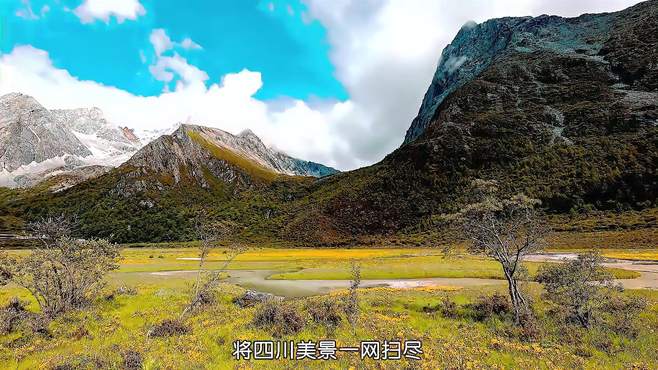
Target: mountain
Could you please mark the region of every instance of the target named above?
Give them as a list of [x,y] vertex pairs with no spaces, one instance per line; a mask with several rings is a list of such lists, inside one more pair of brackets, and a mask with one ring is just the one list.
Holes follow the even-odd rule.
[[[403,145],[379,163],[358,170],[317,178],[290,175],[325,173],[331,169],[299,161],[267,148],[250,131],[234,136],[216,129],[187,125],[148,144],[123,165],[103,175],[58,192],[2,190],[0,198],[0,218],[28,220],[61,212],[79,215],[82,235],[107,238],[122,242],[184,240],[193,238],[192,220],[198,213],[212,219],[232,220],[238,226],[237,237],[261,243],[276,240],[317,245],[357,244],[382,238],[443,233],[439,215],[459,209],[465,202],[469,183],[475,178],[496,179],[506,194],[522,192],[541,201],[548,214],[577,215],[603,211],[615,216],[621,211],[655,212],[658,180],[658,0],[651,0],[616,13],[584,15],[573,19],[549,16],[496,19],[464,26],[443,53],[416,119],[412,122]],[[592,228],[609,227],[592,223]]]
[[[655,3],[651,1],[623,12],[567,18],[544,15],[534,18],[530,17],[493,19],[480,24],[468,23],[462,27],[452,42],[443,50],[439,64],[430,86],[424,97],[418,116],[414,120],[405,137],[405,144],[414,141],[437,117],[437,111],[448,113],[441,105],[450,94],[473,80],[483,80],[494,71],[513,73],[505,76],[499,75],[494,77],[509,77],[513,80],[522,81],[522,85],[503,84],[507,91],[488,89],[484,100],[480,100],[480,105],[501,103],[502,94],[515,95],[524,88],[532,87],[536,90],[548,88],[556,84],[565,85],[570,79],[591,76],[595,85],[605,84],[607,94],[625,95],[626,100],[650,105],[653,95],[640,93],[654,91],[658,78],[651,64],[655,57],[655,31],[655,24],[648,18],[650,14],[655,14]],[[546,115],[554,117],[547,124],[561,124],[563,112],[549,104],[559,102],[553,101],[539,101],[548,111],[535,121],[540,121]],[[545,98],[549,91],[535,91],[534,97]],[[574,75],[576,69],[591,68],[595,70]],[[637,19],[641,25],[649,25],[649,29],[641,29],[633,22]],[[649,14],[641,14],[635,9],[647,9]],[[578,86],[563,86],[572,90]],[[528,61],[530,65],[522,65],[522,61]],[[648,122],[653,123],[652,118],[648,116]],[[639,50],[646,46],[650,50]],[[536,58],[548,58],[541,61]]]
[[95,158],[105,158],[109,159],[109,164],[113,164],[117,165],[123,163],[127,157],[141,147],[141,142],[130,129],[118,127],[110,123],[104,118],[103,113],[99,108],[77,108],[79,109],[59,110],[51,110],[52,114],[69,128],[75,135],[92,153]]
[[253,132],[246,130],[238,135],[234,135],[219,129],[187,124],[183,124],[173,134],[162,136],[147,145],[134,155],[125,165],[144,174],[154,174],[170,178],[173,185],[178,184],[186,177],[205,187],[209,186],[208,174],[227,183],[238,182],[245,185],[254,181],[274,179],[282,175],[321,177],[337,173],[335,169],[315,163],[297,159],[267,147]]
[[198,214],[225,219],[231,219],[244,228],[244,233],[257,238],[276,238],[288,218],[287,204],[302,198],[311,184],[336,175],[338,171],[316,163],[296,159],[265,146],[258,137],[248,130],[236,136],[215,128],[184,124],[170,135],[164,135],[146,145],[120,166],[73,186],[61,186],[60,182],[73,180],[70,175],[52,179],[57,181],[54,185],[49,179],[33,189],[0,191],[0,213],[0,230],[4,219],[35,219],[56,212],[76,215],[80,221],[81,233],[123,242],[136,241],[160,241],[188,239],[192,236],[193,221]]
[[44,108],[33,98],[22,94],[8,94],[0,98],[0,162],[3,171],[11,172],[29,164],[42,162],[67,155],[85,157],[92,154],[66,126],[63,122],[58,119],[49,111]]
[[[466,187],[473,178],[497,179],[507,193],[522,192],[540,199],[549,213],[580,213],[588,210],[619,211],[655,207],[658,191],[658,1],[651,0],[616,13],[588,14],[575,18],[548,16],[494,19],[480,24],[469,23],[460,30],[455,39],[444,51],[417,118],[413,121],[402,146],[374,167],[354,172],[351,176],[328,186],[339,189],[325,203],[323,214],[332,221],[333,230],[346,234],[376,234],[436,228],[435,215],[453,211],[462,204]],[[355,189],[355,184],[368,184]]]
[[[128,131],[116,127],[107,121],[99,108],[63,110],[47,110],[32,97],[17,93],[12,93],[0,97],[0,165],[2,166],[0,174],[0,186],[20,187],[31,186],[46,178],[88,165],[101,166],[115,166],[127,160],[142,144]],[[87,174],[97,171],[83,171]]]

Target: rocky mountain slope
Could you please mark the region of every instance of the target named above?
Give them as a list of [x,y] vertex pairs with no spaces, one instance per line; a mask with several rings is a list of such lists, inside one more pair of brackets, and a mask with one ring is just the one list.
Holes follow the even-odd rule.
[[[82,233],[124,242],[177,240],[190,238],[194,218],[201,213],[209,217],[231,218],[253,235],[275,237],[288,214],[281,208],[287,203],[306,195],[305,189],[319,177],[339,173],[333,169],[322,165],[293,158],[265,146],[256,135],[249,131],[234,135],[218,129],[186,124],[181,126],[170,135],[164,135],[143,147],[121,166],[71,187],[60,186],[60,182],[75,181],[73,173],[53,178],[56,182],[45,181],[36,188],[20,191],[0,190],[0,203],[7,212],[0,212],[0,230],[3,217],[14,216],[27,219],[42,217],[54,211],[77,215],[81,221]],[[85,175],[78,170],[75,175]]]
[[[617,13],[585,15],[575,18],[550,17],[493,19],[480,25],[466,24],[445,50],[417,117],[412,123],[403,146],[374,167],[351,174],[367,185],[362,190],[336,193],[327,204],[323,214],[333,221],[332,227],[344,233],[381,233],[432,228],[434,216],[459,206],[464,189],[473,177],[497,179],[508,192],[522,192],[541,199],[548,212],[582,212],[593,209],[616,211],[656,206],[658,189],[658,1],[651,0]],[[346,178],[345,183],[356,182]]]
[[[636,91],[645,91],[651,86],[655,87],[658,76],[652,67],[652,59],[644,60],[640,54],[631,53],[631,48],[643,45],[650,48],[655,37],[649,34],[656,29],[639,30],[633,23],[635,19],[648,22],[648,15],[633,14],[633,9],[625,12],[595,15],[586,15],[571,19],[554,16],[491,19],[481,24],[469,23],[463,26],[453,41],[443,50],[439,64],[430,86],[426,93],[418,115],[414,120],[405,137],[405,143],[409,143],[419,136],[435,118],[441,104],[449,94],[478,77],[487,69],[500,69],[500,64],[513,59],[517,61],[545,56],[550,59],[543,62],[544,71],[533,71],[529,67],[517,63],[518,72],[530,77],[537,72],[545,73],[545,76],[534,76],[536,90],[545,88],[544,84],[566,82],[569,76],[561,73],[562,66],[558,63],[553,69],[551,62],[559,62],[568,59],[584,68],[592,66],[599,71],[596,82],[611,82],[612,89],[621,94],[626,94],[632,101],[636,96],[631,96]],[[656,96],[643,95],[639,100],[649,101]],[[644,3],[636,8],[651,8],[654,4]],[[561,113],[554,110],[548,115],[556,115],[558,121]],[[492,95],[488,102],[495,102]],[[543,95],[539,90],[536,95]]]
[[30,163],[40,163],[47,160],[63,156],[67,154],[84,157],[92,154],[67,127],[64,122],[54,117],[53,113],[45,109],[34,99],[28,96],[20,94],[8,94],[0,98],[0,161],[3,170],[10,172]]
[[107,158],[114,162],[109,164],[118,165],[125,161],[126,154],[130,155],[140,148],[142,144],[138,138],[134,135],[130,129],[123,127],[118,127],[110,123],[104,118],[103,113],[99,108],[77,108],[79,109],[61,110],[51,110],[53,115],[67,126],[86,147],[92,152],[93,156],[100,158]]
[[323,165],[294,158],[265,146],[257,136],[248,130],[236,135],[218,129],[194,125],[184,124],[171,134],[162,136],[147,145],[134,155],[123,167],[144,176],[150,176],[154,179],[152,183],[142,181],[140,186],[156,186],[177,185],[186,180],[207,189],[213,181],[219,180],[226,183],[236,183],[246,187],[254,182],[272,180],[282,175],[321,177],[337,173],[335,169]]
[[[19,187],[31,186],[51,176],[62,174],[75,169],[90,165],[99,166],[116,166],[125,161],[141,147],[139,140],[129,135],[130,131],[118,128],[107,121],[99,109],[48,110],[42,106],[32,97],[17,93],[12,93],[0,97],[0,186]],[[73,178],[87,179],[79,173],[91,174],[99,171],[80,171]]]

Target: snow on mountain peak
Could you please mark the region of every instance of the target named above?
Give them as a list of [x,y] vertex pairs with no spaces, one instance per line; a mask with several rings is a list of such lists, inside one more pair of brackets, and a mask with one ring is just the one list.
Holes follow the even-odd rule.
[[126,135],[126,131],[107,121],[99,108],[58,109],[49,110],[40,105],[33,97],[19,93],[11,93],[0,97],[0,186],[28,186],[54,173],[91,165],[116,166],[128,160],[143,144],[132,135]]

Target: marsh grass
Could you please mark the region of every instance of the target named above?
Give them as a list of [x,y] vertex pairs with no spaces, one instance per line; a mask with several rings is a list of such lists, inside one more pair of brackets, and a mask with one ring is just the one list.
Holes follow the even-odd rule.
[[[337,362],[304,361],[294,364],[311,368],[374,368],[378,366],[385,369],[412,368],[598,368],[653,368],[658,362],[658,292],[646,290],[626,291],[624,295],[644,297],[649,304],[641,315],[633,338],[609,331],[586,331],[556,321],[548,306],[540,300],[540,287],[530,282],[529,293],[535,302],[540,338],[528,339],[511,330],[503,314],[479,322],[469,315],[468,305],[477,302],[479,297],[503,292],[500,287],[490,286],[457,288],[433,287],[405,290],[386,288],[359,289],[360,318],[354,331],[345,319],[332,328],[314,322],[306,303],[320,299],[342,300],[348,291],[336,291],[324,297],[313,297],[296,301],[296,309],[306,322],[298,333],[281,334],[281,340],[336,339],[340,345],[357,345],[359,340],[386,339],[421,339],[426,355],[421,363],[405,362],[376,363],[371,361],[361,362],[358,356],[342,355]],[[245,290],[227,283],[217,290],[216,300],[204,310],[187,321],[190,331],[186,334],[152,338],[147,337],[149,329],[167,319],[176,317],[189,298],[191,277],[154,277],[120,270],[111,277],[107,294],[122,286],[132,294],[114,294],[113,300],[97,299],[86,309],[69,313],[46,324],[51,336],[39,335],[26,326],[10,334],[0,335],[0,368],[22,369],[51,368],[61,364],[93,366],[97,364],[110,368],[122,368],[126,351],[139,350],[143,368],[198,368],[231,369],[238,367],[274,369],[292,367],[290,361],[252,361],[237,363],[231,359],[232,341],[273,339],[272,329],[255,327],[252,322],[258,307],[240,308],[233,303]],[[346,262],[358,255],[364,256],[360,261],[364,279],[374,266],[366,261],[371,258],[393,269],[425,259],[428,264],[443,260],[431,250],[293,250],[263,250],[244,254],[233,263],[270,269],[274,265],[282,270],[304,267],[318,268],[322,265],[346,267]],[[182,261],[175,258],[195,256],[196,250],[137,250],[123,251],[127,258],[122,267],[130,271],[146,262],[152,271],[198,265],[198,261]],[[34,313],[39,307],[25,291],[15,286],[0,288],[0,306],[4,306],[15,296],[27,302],[26,309]],[[444,299],[449,299],[458,308],[456,317],[446,317],[439,311],[425,308],[439,306]],[[445,263],[466,262],[460,268],[482,271],[481,259],[464,260],[460,258]],[[223,254],[221,250],[212,250],[210,258],[220,258]],[[162,259],[148,260],[148,254],[163,255]]]
[[[508,331],[505,319],[497,318],[481,321],[466,317],[447,318],[438,313],[424,312],[423,307],[437,305],[446,296],[461,307],[477,301],[479,296],[493,294],[498,288],[481,287],[477,289],[445,290],[398,290],[387,288],[363,289],[359,291],[362,313],[354,334],[350,325],[343,321],[332,331],[318,330],[317,325],[306,325],[297,333],[281,334],[281,340],[299,340],[335,338],[340,344],[353,345],[368,339],[422,339],[426,355],[421,363],[406,362],[376,363],[371,361],[361,362],[357,356],[340,356],[338,362],[323,362],[303,361],[297,365],[318,368],[371,368],[379,366],[389,370],[403,367],[442,368],[470,367],[477,368],[505,367],[538,368],[629,368],[634,365],[650,369],[658,360],[655,350],[656,333],[651,331],[658,323],[658,291],[633,291],[626,294],[643,296],[651,302],[650,308],[642,314],[640,332],[634,340],[612,333],[589,332],[555,322],[543,305],[537,304],[538,324],[545,330],[541,340],[527,341]],[[112,301],[99,300],[87,310],[67,314],[49,324],[50,338],[22,332],[0,337],[0,368],[50,368],[60,364],[101,366],[107,368],[122,368],[125,352],[138,348],[144,368],[198,368],[231,369],[237,366],[272,369],[291,367],[289,361],[253,361],[238,363],[231,359],[232,342],[237,339],[250,340],[274,338],[271,328],[251,325],[258,308],[241,309],[232,303],[232,299],[245,291],[240,288],[227,285],[221,289],[216,303],[189,320],[191,332],[177,336],[149,338],[145,334],[153,324],[174,316],[187,297],[183,286],[173,284],[161,286],[137,286],[137,296],[120,295]],[[296,303],[295,310],[310,323],[303,299]],[[538,286],[532,283],[530,292],[533,297],[539,296]],[[82,336],[75,336],[81,324],[89,334]],[[339,299],[348,292],[332,292],[331,297]]]

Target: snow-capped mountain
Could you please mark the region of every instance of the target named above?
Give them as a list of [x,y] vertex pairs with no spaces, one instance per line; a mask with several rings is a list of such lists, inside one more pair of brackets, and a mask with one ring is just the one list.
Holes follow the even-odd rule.
[[[33,97],[18,93],[12,93],[0,97],[0,186],[11,187],[30,187],[46,179],[66,179],[66,184],[54,184],[51,188],[60,190],[92,177],[96,177],[134,157],[131,163],[154,160],[144,153],[156,155],[149,147],[158,148],[158,143],[171,137],[186,138],[189,131],[206,141],[276,174],[320,177],[338,172],[334,169],[316,163],[300,160],[265,146],[253,132],[247,130],[236,136],[222,130],[192,125],[176,124],[167,129],[135,131],[126,127],[120,127],[108,121],[99,108],[57,109],[49,110],[40,105]],[[193,149],[179,153],[181,163],[194,162]],[[175,167],[166,169],[174,175],[179,169]],[[138,153],[141,148],[150,142],[154,143]],[[167,164],[174,160],[170,157],[163,159]],[[93,170],[80,170],[93,165]]]
[[[67,110],[49,110],[40,105],[33,97],[18,93],[11,93],[0,97],[0,186],[15,187],[30,186],[52,176],[64,173],[85,166],[103,166],[114,167],[124,162],[142,146],[141,142],[129,129],[117,127],[105,119],[101,110],[97,108],[86,108]],[[97,173],[100,171],[89,171],[89,173]]]
[[103,112],[98,108],[78,108],[80,109],[62,110],[52,110],[53,115],[66,125],[74,134],[91,152],[94,159],[107,165],[116,166],[126,161],[137,149],[141,147],[141,142],[136,136],[128,134],[131,130],[124,128],[120,128],[108,122],[103,116]]

